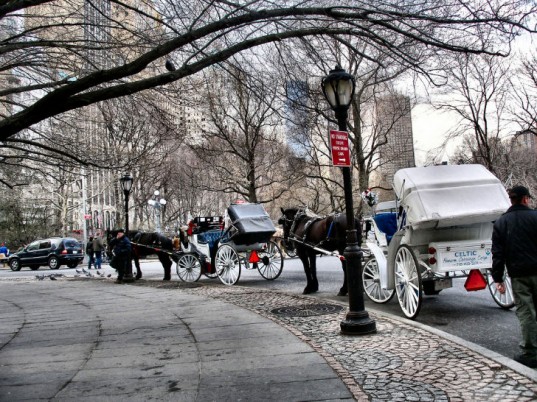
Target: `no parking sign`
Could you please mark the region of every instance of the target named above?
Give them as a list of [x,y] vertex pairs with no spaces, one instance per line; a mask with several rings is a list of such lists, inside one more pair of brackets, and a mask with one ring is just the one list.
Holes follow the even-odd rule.
[[332,162],[333,166],[346,167],[351,167],[350,152],[348,136],[348,132],[344,131],[330,130],[330,139]]

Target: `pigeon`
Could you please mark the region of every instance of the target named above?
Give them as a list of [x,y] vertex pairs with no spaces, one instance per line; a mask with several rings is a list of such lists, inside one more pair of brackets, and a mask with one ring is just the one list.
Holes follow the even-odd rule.
[[76,268],[76,272],[80,274],[82,271],[81,271],[77,269]]
[[43,280],[45,276],[46,275],[36,275],[36,279],[39,280]]
[[50,280],[57,280],[55,276],[51,275],[50,276]]
[[84,268],[82,268],[82,272],[86,274],[88,274],[88,270],[87,272]]
[[97,269],[96,273],[101,276],[102,276],[101,272],[98,270]]
[[165,67],[168,71],[172,72],[176,70],[176,68],[170,59],[167,59],[165,63]]
[[107,276],[109,279],[112,275],[113,274],[108,274]]

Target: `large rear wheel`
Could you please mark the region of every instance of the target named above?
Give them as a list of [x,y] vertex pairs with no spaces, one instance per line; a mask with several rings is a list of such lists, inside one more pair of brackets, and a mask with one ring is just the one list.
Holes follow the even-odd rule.
[[382,289],[380,283],[380,272],[378,266],[377,260],[374,258],[370,258],[363,267],[362,276],[363,288],[368,298],[372,300],[373,302],[381,304],[386,303],[391,300],[394,294],[395,294],[395,290],[390,290]]
[[195,255],[191,254],[183,254],[178,258],[176,266],[176,270],[177,274],[182,281],[187,282],[194,282],[198,281],[201,275],[201,264],[199,260]]
[[241,263],[238,254],[234,248],[226,244],[219,247],[216,253],[215,264],[216,272],[221,282],[226,285],[232,286],[239,280],[241,272]]
[[401,309],[407,318],[414,319],[418,314],[421,308],[422,302],[422,285],[421,276],[419,272],[416,258],[411,248],[405,245],[401,245],[397,251],[395,258],[395,286],[398,299]]
[[512,289],[511,280],[506,271],[505,273],[504,282],[506,289],[505,293],[501,294],[496,287],[495,283],[492,277],[490,270],[487,270],[486,279],[487,277],[487,284],[490,292],[494,300],[501,308],[506,309],[510,309],[515,306],[515,303]]
[[283,255],[281,250],[275,242],[269,241],[266,246],[266,248],[258,253],[260,260],[257,264],[258,270],[262,277],[268,280],[273,280],[279,277],[282,271],[283,267]]

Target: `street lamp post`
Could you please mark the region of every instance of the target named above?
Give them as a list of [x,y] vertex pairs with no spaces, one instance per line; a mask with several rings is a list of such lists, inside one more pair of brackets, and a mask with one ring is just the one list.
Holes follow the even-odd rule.
[[[128,236],[129,230],[129,210],[128,206],[129,200],[129,196],[132,189],[133,179],[130,173],[126,173],[119,179],[124,195],[125,200],[124,204],[125,218],[125,235]],[[126,271],[123,280],[126,282],[130,282],[135,281],[132,272],[132,263],[130,259],[126,266]]]
[[[362,276],[362,252],[358,240],[357,232],[354,226],[354,217],[351,174],[350,167],[342,167],[346,214],[347,228],[346,247],[344,251],[348,283],[349,310],[345,319],[339,324],[342,334],[357,335],[376,333],[376,322],[370,318],[364,306]],[[354,93],[355,84],[354,77],[348,73],[338,65],[322,81],[322,90],[331,107],[334,111],[339,131],[347,131],[347,124],[348,112]]]
[[155,208],[155,212],[156,232],[160,233],[161,229],[160,224],[160,215],[161,217],[160,211],[163,206],[166,205],[166,200],[163,198],[159,198],[160,193],[158,190],[154,190],[154,195],[152,199],[148,200],[148,204],[154,208]]

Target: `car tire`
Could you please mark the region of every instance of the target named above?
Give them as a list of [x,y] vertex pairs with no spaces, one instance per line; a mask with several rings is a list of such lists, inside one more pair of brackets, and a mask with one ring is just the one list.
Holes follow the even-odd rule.
[[50,269],[54,270],[59,269],[59,268],[61,264],[57,256],[51,256],[48,261],[48,265]]
[[41,267],[38,265],[32,265],[31,264],[30,269],[35,271],[36,270],[37,270]]
[[12,271],[20,271],[21,269],[20,261],[17,259],[12,259],[9,263],[9,265]]

